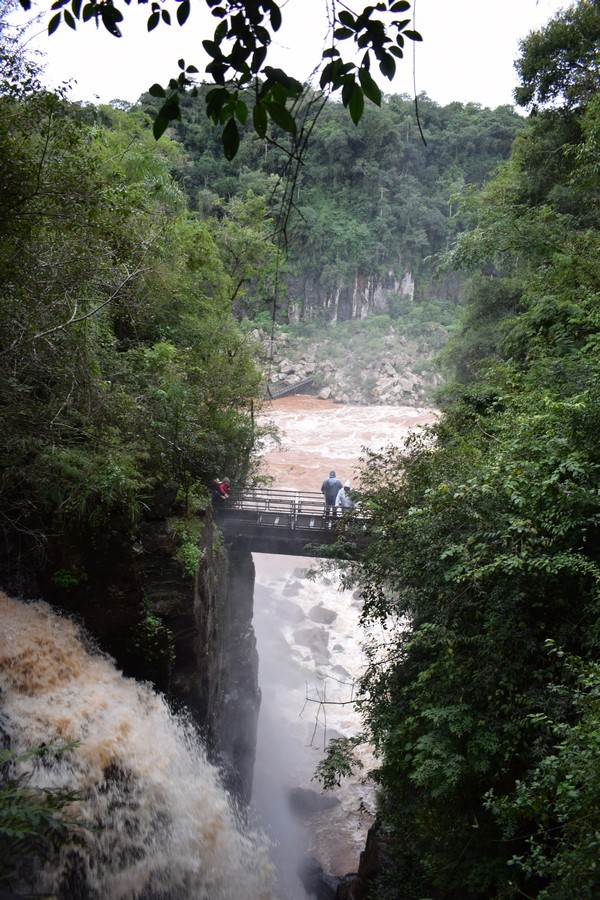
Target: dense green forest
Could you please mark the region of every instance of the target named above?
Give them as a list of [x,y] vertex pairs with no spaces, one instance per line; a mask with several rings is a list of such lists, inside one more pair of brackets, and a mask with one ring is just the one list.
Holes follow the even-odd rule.
[[183,503],[206,496],[210,481],[226,473],[239,484],[250,476],[258,433],[252,415],[253,399],[260,395],[261,374],[231,312],[233,299],[242,296],[249,274],[238,248],[252,256],[252,278],[272,264],[264,210],[258,200],[223,202],[221,217],[204,220],[189,212],[185,197],[172,175],[182,163],[181,148],[164,137],[158,149],[144,113],[106,108],[93,115],[42,89],[37,69],[25,60],[7,29],[2,31],[2,90],[0,98],[0,317],[1,378],[0,509],[5,545],[21,564],[40,569],[48,543],[83,534],[100,543],[111,535],[131,533],[143,510],[144,499],[157,483],[178,482]]
[[[479,183],[504,159],[523,120],[507,107],[493,111],[454,103],[444,109],[423,97],[419,109],[428,144],[423,145],[408,98],[387,97],[381,109],[367,109],[358,129],[340,104],[326,103],[297,181],[288,230],[288,254],[283,253],[277,222],[286,158],[283,148],[245,131],[234,164],[223,159],[221,139],[202,108],[202,95],[184,100],[184,119],[157,143],[152,134],[153,99],[148,95],[132,108],[80,106],[44,89],[42,76],[3,20],[0,152],[2,156],[0,277],[2,378],[1,511],[12,552],[43,553],[49,534],[86,530],[99,537],[136,524],[152,486],[172,479],[180,483],[183,501],[204,496],[210,481],[226,471],[239,486],[252,475],[258,434],[252,407],[263,391],[253,346],[237,323],[245,316],[269,318],[278,299],[285,320],[285,286],[309,277],[329,291],[358,278],[428,268],[424,258],[445,249],[462,224],[455,199],[465,184]],[[457,291],[438,314],[440,322],[455,319]],[[397,320],[403,313],[396,293],[388,298],[385,312]]]
[[[341,104],[328,102],[321,111],[291,192],[278,310],[278,318],[349,318],[359,315],[347,305],[332,311],[333,299],[343,288],[352,289],[358,283],[367,294],[369,283],[382,288],[377,311],[387,313],[401,301],[398,285],[407,272],[417,280],[419,298],[435,297],[436,291],[457,301],[457,290],[442,282],[432,285],[433,257],[446,249],[465,224],[456,201],[467,186],[479,185],[506,159],[523,120],[510,106],[491,110],[475,104],[453,103],[443,107],[421,94],[419,100],[420,134],[413,100],[405,96],[383,97],[381,108],[368,106],[356,127]],[[224,160],[219,135],[205,115],[203,88],[197,97],[188,97],[183,104],[183,120],[169,131],[187,149],[185,168],[177,175],[193,209],[211,215],[225,197],[263,196],[276,223],[289,175],[285,133],[275,134],[273,144],[261,139],[247,126],[234,162]],[[271,306],[272,295],[257,289],[251,306],[242,310],[253,315]],[[153,115],[157,104],[147,95],[141,105]],[[363,311],[375,312],[371,297]]]
[[[85,538],[96,545],[116,535],[132,541],[148,494],[158,483],[177,482],[183,509],[206,503],[210,480],[226,473],[239,485],[252,476],[259,433],[252,415],[263,381],[240,318],[307,297],[293,292],[298,281],[319,283],[326,315],[330,296],[361,277],[394,281],[411,271],[421,299],[434,300],[433,256],[448,274],[442,284],[453,307],[461,300],[461,326],[443,353],[448,376],[440,424],[402,449],[367,459],[362,504],[372,515],[373,544],[345,576],[365,596],[364,622],[385,625],[387,645],[375,647],[362,688],[365,735],[381,756],[379,826],[388,848],[388,868],[374,889],[376,898],[595,897],[600,893],[598,858],[600,823],[599,539],[600,535],[599,202],[600,100],[598,92],[599,0],[581,0],[523,44],[517,98],[530,114],[419,100],[425,147],[406,97],[385,98],[382,110],[367,109],[357,128],[333,102],[325,107],[296,183],[288,228],[289,256],[284,259],[276,228],[283,151],[245,132],[233,165],[223,161],[220,141],[192,96],[184,104],[185,121],[154,142],[148,97],[132,109],[80,107],[44,90],[39,70],[23,56],[3,21],[0,30],[0,511],[4,550],[22,571],[40,572],[52,545]],[[326,780],[345,770],[347,748],[338,744],[323,771]],[[51,575],[74,582],[87,576],[75,567]],[[403,307],[390,287],[387,312],[398,317]],[[457,270],[469,293],[448,288]]]
[[[591,898],[599,896],[600,752],[600,493],[600,366],[599,343],[600,263],[600,97],[598,87],[600,4],[583,0],[523,43],[518,96],[533,112],[500,174],[463,206],[470,225],[448,253],[448,263],[473,274],[463,325],[445,354],[455,374],[443,397],[444,414],[439,424],[404,449],[368,458],[363,505],[372,513],[374,542],[346,577],[365,597],[364,623],[380,622],[385,627],[385,646],[372,646],[370,668],[362,683],[366,737],[375,743],[382,761],[375,777],[381,787],[380,828],[388,848],[388,870],[372,896],[401,898]],[[344,770],[350,748],[341,742],[321,772],[327,779]]]

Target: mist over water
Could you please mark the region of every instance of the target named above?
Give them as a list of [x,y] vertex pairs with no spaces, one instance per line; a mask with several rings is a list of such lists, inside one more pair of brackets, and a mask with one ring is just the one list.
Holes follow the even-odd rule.
[[[340,592],[336,580],[330,577],[307,580],[304,573],[315,561],[305,558],[254,554],[256,575],[254,624],[259,654],[259,681],[262,693],[253,799],[264,817],[262,798],[265,794],[270,805],[279,796],[279,827],[273,837],[285,842],[289,828],[297,855],[287,854],[292,880],[300,858],[315,857],[327,873],[340,876],[356,869],[371,817],[368,812],[374,805],[373,787],[362,783],[361,776],[345,781],[340,789],[323,794],[320,783],[312,779],[318,762],[324,758],[326,743],[333,737],[354,735],[361,725],[351,702],[356,678],[362,673],[364,662],[358,625],[360,605],[349,591]],[[362,748],[366,764],[373,763],[368,748]],[[293,804],[292,791],[299,791],[300,803]],[[324,617],[334,620],[327,625],[313,620]]]
[[[356,735],[360,729],[360,719],[350,702],[354,685],[365,665],[363,641],[380,636],[364,633],[359,624],[361,600],[350,591],[340,591],[337,575],[330,573],[309,581],[304,573],[319,562],[308,558],[253,554],[256,570],[254,621],[259,657],[259,680],[262,696],[253,797],[270,834],[279,845],[277,862],[286,900],[307,897],[296,876],[298,860],[309,855],[317,859],[326,873],[339,876],[356,870],[375,806],[374,786],[364,780],[364,774],[376,763],[368,746],[359,751],[365,769],[325,796],[333,804],[321,810],[294,812],[290,798],[293,789],[315,792],[317,808],[322,786],[312,778],[329,738]],[[264,455],[264,471],[274,478],[274,487],[317,492],[332,467],[341,480],[359,484],[359,458],[365,446],[375,450],[391,445],[399,446],[412,430],[435,420],[435,411],[405,407],[371,407],[343,406],[305,396],[289,396],[270,403],[262,416],[280,429],[282,446],[269,445]]]
[[108,658],[88,650],[76,624],[55,614],[45,603],[25,604],[0,593],[0,687],[2,698],[2,731],[10,736],[11,747],[21,753],[36,745],[77,741],[79,746],[58,757],[51,754],[29,760],[27,767],[35,766],[32,785],[80,791],[81,799],[69,811],[95,830],[83,830],[85,847],[65,850],[57,864],[46,868],[28,884],[19,887],[71,900],[160,900],[195,900],[232,900],[235,896],[260,900],[275,897],[266,841],[243,829],[191,725],[171,713],[163,699],[145,685],[123,677]]

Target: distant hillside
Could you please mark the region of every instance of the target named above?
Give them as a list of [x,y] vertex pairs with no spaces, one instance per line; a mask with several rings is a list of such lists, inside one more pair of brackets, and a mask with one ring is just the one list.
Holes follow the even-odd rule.
[[[403,299],[460,301],[459,279],[447,274],[442,281],[432,282],[434,256],[445,249],[466,224],[457,210],[456,197],[471,185],[481,185],[507,157],[523,121],[508,105],[493,110],[470,104],[453,103],[443,107],[422,95],[419,99],[419,115],[425,142],[419,132],[413,100],[405,96],[386,97],[381,109],[369,104],[359,125],[355,127],[339,104],[328,101],[315,127],[295,189],[286,260],[283,267],[278,300],[278,319],[343,321],[377,313],[394,313]],[[219,214],[218,198],[245,197],[249,192],[266,198],[271,213],[276,212],[280,194],[277,178],[283,166],[283,153],[247,129],[235,160],[229,164],[223,157],[219,134],[205,115],[203,97],[186,99],[183,119],[169,133],[185,147],[186,155],[178,176],[192,208],[207,216]],[[273,291],[258,287],[238,312],[249,316],[273,306]],[[142,103],[150,110],[155,102],[146,96]]]

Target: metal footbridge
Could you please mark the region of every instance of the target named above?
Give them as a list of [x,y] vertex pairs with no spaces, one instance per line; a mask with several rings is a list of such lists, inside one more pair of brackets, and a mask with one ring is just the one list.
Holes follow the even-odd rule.
[[228,543],[255,552],[316,557],[323,554],[318,552],[318,546],[343,541],[347,542],[349,552],[362,550],[369,542],[365,520],[361,528],[360,521],[355,515],[351,533],[348,519],[344,519],[338,507],[336,518],[327,518],[325,514],[324,496],[320,493],[289,490],[267,489],[255,489],[214,504],[215,519]]
[[278,399],[290,395],[303,394],[308,393],[312,387],[314,382],[314,378],[308,378],[291,385],[287,385],[282,387],[274,384],[267,385],[267,396],[271,399]]

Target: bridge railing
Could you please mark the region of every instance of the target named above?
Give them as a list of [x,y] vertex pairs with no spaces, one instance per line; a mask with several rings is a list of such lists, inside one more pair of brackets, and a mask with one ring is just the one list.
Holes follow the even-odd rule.
[[[256,489],[233,495],[225,501],[216,501],[214,508],[215,518],[227,539],[248,542],[256,552],[280,553],[313,556],[316,546],[337,541],[341,535],[349,536],[352,542],[360,547],[366,546],[370,540],[367,530],[367,519],[354,513],[352,529],[346,529],[342,511],[338,510],[339,516],[333,521],[325,516],[325,502],[322,493],[277,489]],[[359,522],[363,518],[362,530]]]
[[248,519],[249,513],[260,524],[267,524],[295,529],[307,519],[322,519],[325,512],[324,499],[322,493],[280,489],[258,489],[244,492],[240,495],[231,495],[223,510],[229,520],[236,519]]

